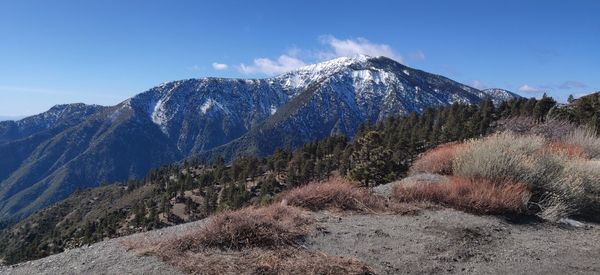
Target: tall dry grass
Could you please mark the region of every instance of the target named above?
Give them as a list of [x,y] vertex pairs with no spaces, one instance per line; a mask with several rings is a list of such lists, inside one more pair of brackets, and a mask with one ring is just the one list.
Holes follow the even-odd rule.
[[431,202],[440,204],[457,209],[478,214],[519,214],[526,211],[528,201],[531,195],[526,185],[518,183],[497,183],[485,180],[477,180],[459,177],[451,177],[450,181],[446,183],[422,183],[409,186],[396,185],[393,190],[393,197],[397,200],[404,202]]
[[478,140],[474,140],[466,143],[466,147],[456,156],[453,162],[453,174],[459,176],[477,179],[484,179],[502,182],[519,182],[533,184],[537,177],[536,172],[531,170],[535,165],[535,159],[530,157],[544,146],[545,142],[543,138],[538,136],[520,136],[507,132],[495,134],[486,138]]
[[[498,186],[515,183],[525,184],[531,193],[528,209],[546,220],[558,220],[565,217],[578,216],[588,219],[597,216],[600,212],[600,167],[596,159],[600,154],[600,140],[593,131],[582,128],[573,128],[571,124],[565,124],[558,121],[552,121],[541,127],[537,127],[536,132],[541,135],[528,135],[526,129],[519,129],[520,125],[514,126],[522,133],[508,132],[497,133],[482,139],[472,140],[455,147],[461,149],[453,151],[445,146],[428,152],[415,162],[416,167],[410,171],[443,173],[469,179],[474,183],[481,183],[486,186]],[[445,190],[453,194],[447,186],[436,186],[432,185],[404,192],[423,192],[428,197],[434,192]],[[460,208],[461,202],[453,201],[452,204]],[[552,125],[558,125],[556,132],[552,132]],[[445,199],[453,197],[449,195]]]
[[571,132],[563,138],[562,143],[578,146],[582,148],[588,156],[589,158],[596,159],[600,158],[600,139],[595,133],[595,131],[589,128],[583,128],[581,127]]
[[412,165],[409,171],[409,175],[413,175],[421,173],[430,173],[444,175],[451,175],[453,171],[453,162],[456,156],[465,146],[464,144],[460,143],[443,144],[420,155]]
[[589,219],[600,205],[597,194],[600,186],[600,168],[597,161],[589,160],[600,152],[600,139],[588,130],[579,128],[564,137],[562,142],[555,142],[547,141],[535,136],[518,136],[511,134],[498,134],[473,143],[455,161],[455,175],[477,178],[482,178],[495,181],[503,181],[508,179],[528,184],[533,193],[532,207],[536,208],[539,216],[548,220],[558,220],[562,218],[573,216],[585,216]]
[[208,247],[227,249],[239,249],[251,247],[276,247],[293,246],[309,232],[313,220],[299,208],[275,204],[270,206],[261,208],[251,207],[233,211],[226,211],[215,216],[211,219],[208,225],[196,232],[167,244],[167,249],[172,249],[180,251],[196,251]]
[[155,255],[174,266],[188,273],[197,274],[373,274],[371,268],[365,264],[353,258],[331,256],[320,252],[307,250],[299,245],[302,240],[312,229],[313,219],[304,211],[295,207],[275,204],[261,208],[250,207],[234,211],[227,211],[217,215],[211,219],[205,227],[201,227],[183,236],[164,240],[158,243],[132,242],[126,245],[147,255]]
[[281,195],[277,200],[284,200],[290,205],[300,207],[314,211],[330,209],[346,211],[369,212],[377,212],[387,210],[387,201],[385,198],[372,194],[366,188],[360,187],[356,184],[341,177],[336,177],[330,180],[319,182],[313,182],[293,189]]

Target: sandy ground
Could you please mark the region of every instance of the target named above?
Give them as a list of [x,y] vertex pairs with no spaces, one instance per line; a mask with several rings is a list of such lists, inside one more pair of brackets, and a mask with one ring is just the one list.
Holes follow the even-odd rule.
[[[427,210],[416,216],[369,215],[344,214],[324,212],[316,214],[318,221],[317,230],[307,238],[305,246],[309,249],[321,251],[331,255],[355,257],[371,266],[381,274],[600,274],[600,230],[597,225],[580,228],[572,228],[539,223],[515,224],[496,217],[472,215],[449,209],[437,210]],[[152,256],[140,256],[123,248],[122,241],[143,239],[152,241],[183,234],[192,228],[204,225],[205,220],[107,241],[85,247],[71,250],[60,254],[10,267],[0,267],[0,274],[181,274],[176,270]]]

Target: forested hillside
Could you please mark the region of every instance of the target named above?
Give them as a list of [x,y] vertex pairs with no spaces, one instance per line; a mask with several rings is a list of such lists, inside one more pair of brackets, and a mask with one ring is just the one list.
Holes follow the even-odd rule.
[[[0,236],[0,242],[7,245],[0,248],[0,252],[6,263],[12,263],[43,257],[69,248],[109,238],[200,219],[226,209],[234,209],[253,204],[267,204],[278,192],[313,181],[323,179],[340,174],[370,186],[393,181],[406,175],[409,166],[419,154],[440,144],[484,136],[490,133],[506,119],[525,116],[541,122],[556,112],[556,102],[550,97],[541,99],[518,99],[495,106],[491,101],[484,101],[479,106],[455,104],[449,107],[425,110],[421,115],[414,113],[404,117],[391,117],[379,123],[361,126],[355,138],[351,140],[343,136],[335,136],[309,143],[295,150],[281,148],[268,157],[241,157],[228,164],[220,157],[208,162],[194,157],[180,164],[167,166],[151,171],[144,179],[112,184],[99,188],[78,191],[69,198],[33,215],[27,219],[4,229]],[[585,118],[578,118],[577,122],[585,122]]]

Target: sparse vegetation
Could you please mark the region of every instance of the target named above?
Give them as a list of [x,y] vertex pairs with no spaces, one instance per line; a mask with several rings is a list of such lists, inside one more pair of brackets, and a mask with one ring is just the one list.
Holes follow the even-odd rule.
[[294,207],[275,204],[270,206],[259,208],[251,207],[233,211],[226,211],[213,217],[207,226],[190,235],[171,242],[165,245],[164,249],[174,249],[180,251],[198,251],[204,248],[238,249],[259,247],[268,248],[273,248],[297,245],[303,236],[309,232],[312,219],[300,209]]
[[528,201],[530,196],[530,192],[525,184],[513,183],[496,183],[484,180],[477,180],[459,177],[452,177],[450,181],[446,183],[426,183],[407,186],[399,185],[394,186],[393,195],[395,199],[404,202],[431,202],[478,214],[519,214],[526,211]]
[[303,249],[296,249],[292,248],[271,250],[255,248],[242,251],[220,251],[217,253],[191,253],[167,255],[166,251],[160,253],[163,259],[174,266],[188,273],[195,274],[316,274],[337,274],[341,275],[350,274],[375,274],[370,267],[356,259],[347,257],[341,257],[331,256],[321,252],[316,252]]
[[588,157],[596,159],[600,157],[600,140],[593,130],[588,128],[579,128],[566,135],[563,141],[565,144],[577,146],[583,149],[585,153]]
[[[426,183],[408,186],[397,186],[394,192],[395,198],[401,201],[426,200],[477,213],[497,214],[516,213],[533,213],[545,219],[554,221],[568,217],[577,216],[587,219],[597,219],[596,215],[600,202],[599,198],[600,168],[598,161],[590,159],[596,150],[600,150],[600,139],[590,131],[578,127],[567,134],[561,132],[571,124],[550,120],[545,123],[565,126],[556,128],[561,134],[553,133],[550,127],[542,126],[529,128],[538,135],[533,135],[522,129],[517,134],[512,132],[503,132],[480,139],[465,142],[455,154],[448,153],[449,149],[445,146],[422,155],[415,163],[417,172],[444,173],[451,167],[452,180],[448,183]],[[450,167],[448,158],[452,159]]]
[[[144,179],[131,180],[115,189],[123,190],[109,199],[99,196],[97,201],[91,196],[75,194],[68,200],[74,202],[93,200],[97,208],[93,215],[74,215],[69,213],[86,213],[86,206],[62,202],[25,220],[10,226],[0,232],[0,240],[8,245],[0,248],[0,256],[10,263],[33,259],[104,239],[201,219],[220,212],[255,205],[268,205],[282,192],[315,181],[325,181],[335,175],[347,176],[361,168],[357,159],[363,146],[358,141],[376,131],[378,138],[376,148],[386,156],[377,159],[378,167],[383,167],[381,171],[372,171],[380,180],[368,180],[371,186],[401,178],[409,172],[414,173],[431,171],[444,174],[454,174],[454,161],[449,161],[456,152],[433,149],[440,144],[459,142],[488,135],[498,129],[514,128],[514,136],[531,135],[532,129],[537,129],[535,134],[545,139],[542,148],[534,153],[545,157],[540,159],[549,164],[540,167],[553,167],[566,159],[589,158],[588,149],[582,144],[594,144],[588,142],[568,143],[564,140],[577,123],[594,120],[594,105],[581,105],[585,110],[578,111],[578,105],[567,111],[579,114],[568,123],[550,118],[558,108],[547,108],[553,104],[548,98],[542,103],[535,99],[518,99],[495,106],[489,101],[484,101],[478,106],[454,105],[450,107],[425,109],[421,114],[412,114],[400,117],[391,117],[379,123],[361,126],[353,140],[343,136],[335,136],[306,144],[296,149],[282,148],[267,157],[240,157],[228,164],[221,158],[210,160],[191,159],[180,165],[170,165],[150,171]],[[550,197],[544,196],[533,190],[532,201],[551,201]],[[511,119],[525,121],[520,124],[506,119]],[[456,149],[463,145],[447,145]],[[553,204],[544,203],[546,210]],[[71,207],[76,211],[62,211]],[[33,240],[28,232],[35,232]],[[593,201],[588,192],[587,201]],[[432,160],[426,161],[426,156],[430,156]],[[521,125],[518,131],[515,125]],[[36,230],[21,230],[25,228]]]
[[330,209],[346,211],[369,212],[388,211],[388,205],[386,199],[370,193],[366,188],[360,187],[355,183],[339,177],[335,178],[327,181],[310,183],[306,185],[296,188],[282,194],[281,199],[287,202],[287,204],[304,208],[314,211]]
[[449,144],[441,145],[424,153],[414,162],[409,171],[410,176],[421,173],[430,173],[444,175],[450,175],[453,171],[453,162],[455,157],[465,145],[458,143],[451,143]]
[[217,215],[204,227],[180,238],[170,239],[158,244],[134,243],[128,243],[130,248],[145,254],[156,255],[165,261],[187,272],[197,274],[354,274],[373,274],[369,267],[355,259],[330,256],[320,252],[306,250],[299,246],[303,237],[310,232],[313,220],[299,208],[275,204],[270,206],[261,208],[246,208],[234,211],[227,211]]

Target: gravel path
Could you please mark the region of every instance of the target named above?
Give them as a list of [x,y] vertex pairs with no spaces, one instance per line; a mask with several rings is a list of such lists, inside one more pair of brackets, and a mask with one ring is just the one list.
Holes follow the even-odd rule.
[[178,236],[184,234],[191,229],[205,224],[205,220],[170,227],[162,229],[109,240],[97,243],[87,246],[66,251],[62,253],[12,266],[0,266],[0,274],[76,274],[183,274],[169,265],[152,256],[138,256],[133,251],[129,251],[124,247],[123,242],[130,240],[151,242],[160,240],[168,236]]

